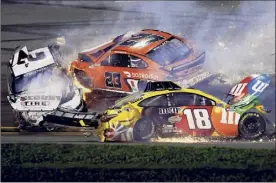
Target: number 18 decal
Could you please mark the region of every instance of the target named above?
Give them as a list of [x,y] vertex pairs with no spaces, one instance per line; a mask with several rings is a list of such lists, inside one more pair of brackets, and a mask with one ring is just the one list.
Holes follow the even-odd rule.
[[197,129],[195,128],[202,129],[211,129],[212,127],[208,112],[206,109],[184,109],[183,114],[186,116],[189,128],[192,129]]

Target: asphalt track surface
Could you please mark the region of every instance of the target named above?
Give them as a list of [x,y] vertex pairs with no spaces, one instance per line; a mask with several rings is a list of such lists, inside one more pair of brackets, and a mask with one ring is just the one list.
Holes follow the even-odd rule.
[[228,147],[232,148],[253,149],[251,148],[258,149],[276,149],[275,140],[271,140],[262,142],[258,141],[252,142],[238,140],[240,141],[220,140],[210,140],[202,142],[193,140],[193,141],[183,143],[183,142],[155,142],[156,141],[151,142],[147,142],[139,143],[141,142],[121,143],[123,142],[117,143],[114,142],[110,143],[99,143],[95,137],[91,136],[85,137],[81,134],[74,133],[69,133],[70,137],[65,134],[69,132],[65,132],[62,134],[46,134],[48,135],[42,134],[23,135],[17,134],[19,135],[13,134],[5,135],[1,137],[1,144],[10,143],[45,143],[68,144],[96,144],[103,145],[101,144],[120,145],[149,145],[182,146],[186,147],[190,146],[195,147]]
[[[155,11],[165,7],[153,7],[142,2],[134,5],[135,2],[87,2],[77,3],[73,1],[37,1],[30,0],[26,1],[2,1],[1,8],[1,114],[1,126],[13,126],[14,118],[10,107],[6,98],[7,94],[6,78],[8,61],[12,54],[15,47],[19,45],[27,45],[28,49],[33,49],[48,45],[57,37],[65,34],[67,42],[77,52],[82,49],[91,47],[108,40],[126,31],[146,28],[159,29],[181,35],[185,32],[185,36],[193,38],[195,30],[203,29],[206,23],[208,11],[216,11],[208,19],[213,20],[213,25],[208,28],[214,33],[202,38],[203,41],[207,42],[215,38],[224,28],[229,26],[229,22],[234,22],[237,28],[227,35],[236,35],[242,28],[250,25],[250,18],[259,16],[261,12],[248,12],[245,14],[236,13],[232,15],[228,8],[236,5],[224,3],[223,7],[218,3],[212,6],[204,5],[198,1],[197,9],[189,9],[183,13],[183,5],[175,5],[179,7],[167,13],[171,16],[163,16],[161,11]],[[2,143],[16,142],[21,143],[35,142],[42,143],[44,142],[49,143],[95,143],[89,138],[71,135],[67,136],[26,135],[6,135],[2,133]],[[209,145],[238,147],[261,148],[275,148],[275,141],[270,141],[256,143],[244,142],[221,142],[209,143]],[[275,106],[275,89],[270,98],[265,99],[271,106]],[[68,60],[75,58],[73,53]],[[171,23],[172,20],[177,20],[177,22]],[[220,95],[226,91],[220,91]],[[181,143],[176,145],[187,145]],[[219,12],[216,8],[220,7]],[[275,116],[274,112],[271,116]],[[195,143],[196,146],[200,144]]]

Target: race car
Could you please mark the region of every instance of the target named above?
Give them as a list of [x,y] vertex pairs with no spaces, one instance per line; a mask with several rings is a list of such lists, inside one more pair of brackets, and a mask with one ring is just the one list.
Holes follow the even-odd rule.
[[125,93],[131,93],[139,91],[143,91],[148,81],[155,81],[172,80],[181,85],[182,86],[194,84],[210,76],[210,73],[204,71],[203,66],[205,59],[205,52],[199,52],[185,39],[169,33],[157,30],[145,29],[140,31],[123,34],[110,41],[95,48],[92,48],[79,53],[78,59],[72,62],[70,67],[70,71],[76,80],[83,88]]
[[271,112],[259,102],[259,97],[269,85],[271,80],[269,75],[264,74],[252,75],[245,78],[237,84],[233,86],[224,99],[220,99],[207,93],[193,88],[183,88],[171,81],[149,82],[144,92],[137,92],[119,100],[111,107],[104,112],[101,118],[100,127],[97,133],[101,142],[116,141],[142,141],[149,140],[154,137],[166,137],[191,135],[192,136],[206,136],[239,137],[249,139],[259,138],[264,134],[266,127],[269,122],[265,115]]
[[58,61],[59,57],[57,47],[52,45],[50,46],[29,51],[26,46],[17,48],[12,58],[9,63],[10,74],[8,74],[8,100],[16,116],[16,120],[19,124],[19,128],[23,130],[27,127],[41,127],[49,131],[55,130],[57,126],[64,125],[68,125],[82,126],[80,120],[86,120],[87,124],[93,119],[93,115],[85,113],[87,110],[83,97],[82,90],[74,86],[72,78],[67,74],[67,70],[61,67]]

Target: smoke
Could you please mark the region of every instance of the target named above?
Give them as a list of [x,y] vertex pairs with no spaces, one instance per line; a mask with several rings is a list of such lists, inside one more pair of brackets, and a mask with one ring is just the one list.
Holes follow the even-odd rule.
[[[64,65],[68,65],[73,60],[77,58],[77,53],[84,49],[94,47],[128,31],[144,29],[145,28],[158,29],[182,36],[196,44],[196,49],[206,51],[206,69],[210,72],[222,72],[234,82],[249,74],[260,73],[264,73],[275,74],[275,37],[275,1],[221,1],[207,2],[187,1],[183,2],[179,1],[156,1],[148,2],[144,1],[102,2],[78,2],[61,1],[57,2],[52,2],[52,5],[59,4],[71,6],[84,6],[102,9],[97,15],[97,17],[92,17],[90,23],[85,27],[78,28],[60,33],[65,36],[71,51],[65,54]],[[96,19],[101,21],[94,21]]]
[[144,13],[153,13],[152,20],[155,29],[159,29],[183,36],[187,39],[195,42],[198,49],[206,51],[207,58],[206,61],[206,69],[211,72],[222,72],[234,82],[250,74],[259,73],[264,73],[275,74],[275,55],[272,54],[275,52],[275,1],[257,1],[251,2],[245,1],[241,2],[237,1],[231,2],[191,2],[187,1],[183,2],[173,2],[144,2],[135,7]]

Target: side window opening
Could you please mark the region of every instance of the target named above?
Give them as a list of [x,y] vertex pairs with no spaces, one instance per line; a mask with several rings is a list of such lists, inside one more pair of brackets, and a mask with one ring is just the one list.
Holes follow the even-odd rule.
[[176,92],[172,94],[171,99],[173,106],[177,107],[184,106],[214,106],[217,104],[214,101],[202,96],[191,93],[177,92]]
[[131,55],[129,55],[130,62],[131,68],[145,68],[147,67],[147,63],[145,61],[138,57]]
[[92,59],[88,56],[84,54],[80,53],[79,52],[78,58],[83,62],[93,62]]
[[216,104],[214,101],[202,96],[198,95],[197,96],[196,105],[205,106],[215,106]]
[[190,106],[195,105],[196,100],[196,96],[195,95],[191,93],[176,92],[172,94],[171,99],[172,102],[175,107],[186,106]]
[[154,96],[146,99],[142,101],[138,104],[138,106],[143,107],[166,107],[171,106],[171,104],[166,95],[164,94],[162,95]]
[[147,67],[147,64],[140,58],[132,55],[124,54],[113,54],[101,62],[101,66],[106,66],[121,67],[138,68],[143,68]]

